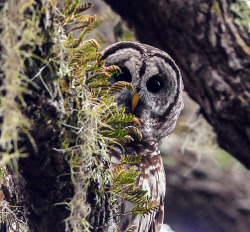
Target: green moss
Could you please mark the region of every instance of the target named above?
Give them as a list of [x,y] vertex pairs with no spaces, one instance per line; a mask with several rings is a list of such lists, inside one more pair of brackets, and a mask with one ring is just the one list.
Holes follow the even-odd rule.
[[239,35],[240,34],[235,34],[237,43],[242,49],[246,54],[250,55],[250,51],[249,47],[245,42]]
[[207,13],[209,10],[209,5],[207,3],[203,2],[199,5],[199,7],[200,11],[204,13]]
[[220,7],[218,1],[214,1],[213,5],[212,6],[212,13],[217,16],[221,15],[221,12]]
[[250,33],[250,9],[245,1],[241,0],[236,0],[234,4],[233,2],[230,7],[232,12],[234,13],[235,17],[234,22],[238,25],[244,30],[243,28],[247,29],[248,33]]
[[[47,88],[46,80],[51,82],[58,77],[53,70],[56,70],[55,65],[57,61],[54,57],[54,51],[51,45],[52,39],[49,33],[53,33],[53,27],[50,22],[51,18],[51,7],[41,9],[41,5],[34,0],[26,1],[25,0],[15,1],[15,3],[6,0],[1,9],[0,16],[0,25],[1,31],[0,36],[1,52],[0,63],[1,71],[0,110],[0,117],[2,121],[0,127],[0,147],[7,152],[0,154],[0,160],[3,164],[7,160],[11,161],[13,156],[17,159],[23,155],[18,145],[19,137],[20,133],[28,133],[29,129],[31,125],[31,121],[23,113],[28,108],[23,96],[29,92],[28,85],[32,79],[34,85],[38,85],[39,83]],[[41,21],[48,25],[45,32],[41,33],[42,28]],[[39,75],[42,71],[44,79]],[[44,120],[48,119],[45,114]],[[32,140],[29,134],[26,135]],[[41,54],[40,56],[36,54]]]

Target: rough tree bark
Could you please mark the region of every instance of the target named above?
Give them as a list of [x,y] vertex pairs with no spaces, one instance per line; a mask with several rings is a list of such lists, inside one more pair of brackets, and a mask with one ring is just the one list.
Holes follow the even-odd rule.
[[236,16],[231,10],[231,5],[237,1],[227,0],[228,1],[218,0],[205,1],[199,0],[129,0],[125,1],[105,0],[112,8],[126,20],[131,28],[133,28],[139,41],[145,43],[152,45],[168,52],[180,67],[184,82],[185,89],[191,97],[194,100],[201,106],[200,110],[207,120],[212,126],[217,135],[217,140],[220,146],[232,155],[248,168],[250,168],[250,96],[249,92],[250,86],[250,43],[248,31],[235,23]]
[[[20,30],[29,31],[31,37],[36,32],[34,28],[38,27],[36,40],[26,44],[24,39],[20,51],[31,51],[32,55],[26,59],[20,55],[23,59],[25,68],[21,72],[29,78],[33,80],[32,84],[29,84],[23,98],[26,105],[23,109],[23,113],[31,122],[29,132],[20,134],[18,147],[26,153],[27,157],[18,159],[18,173],[12,165],[7,166],[13,179],[7,191],[5,186],[1,187],[9,194],[5,194],[5,199],[11,205],[21,207],[28,224],[30,231],[42,232],[57,231],[65,231],[65,223],[62,221],[69,215],[70,211],[63,205],[56,205],[56,203],[61,203],[73,195],[72,185],[70,183],[70,172],[69,165],[66,161],[63,155],[53,149],[60,148],[64,138],[65,130],[57,121],[62,121],[65,114],[63,99],[59,90],[57,79],[56,68],[53,61],[54,52],[53,47],[53,39],[54,31],[53,22],[54,16],[49,4],[49,0],[37,0],[32,3],[31,8],[26,0],[19,2],[14,0],[8,12],[10,19],[10,26],[13,22],[13,29],[19,23],[14,14],[18,15],[20,9],[16,6],[23,7],[26,3],[27,10],[22,12],[27,19],[34,20],[36,24],[32,24],[33,28],[27,28],[31,25],[21,21]],[[15,47],[8,47],[1,43],[1,53],[3,57],[10,52],[14,51]],[[21,43],[21,36],[16,38],[16,44]],[[4,76],[1,80],[0,85],[4,83]],[[13,39],[18,33],[12,33]],[[1,125],[4,119],[0,118]],[[1,146],[1,159],[3,150]],[[18,102],[18,96],[14,99]]]
[[18,186],[14,194],[19,198],[14,200],[13,205],[22,205],[30,230],[35,232],[56,231],[65,231],[65,223],[62,221],[69,216],[69,210],[63,205],[57,205],[55,204],[64,202],[73,195],[73,189],[70,180],[70,172],[69,165],[66,161],[62,153],[55,151],[55,148],[60,148],[63,141],[64,130],[57,124],[57,120],[62,119],[63,113],[63,102],[58,91],[58,87],[56,83],[52,83],[47,85],[53,95],[53,100],[47,90],[42,88],[38,91],[32,91],[32,95],[24,97],[28,105],[26,114],[32,121],[32,126],[29,131],[31,136],[36,142],[36,150],[32,145],[27,137],[23,134],[23,144],[28,152],[28,158],[20,158],[19,165]]

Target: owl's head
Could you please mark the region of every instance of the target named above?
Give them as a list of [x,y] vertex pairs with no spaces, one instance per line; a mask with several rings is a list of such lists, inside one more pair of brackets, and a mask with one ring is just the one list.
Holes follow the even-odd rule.
[[180,72],[176,64],[168,54],[158,49],[151,46],[134,42],[119,42],[105,49],[102,59],[106,59],[106,66],[115,65],[119,66],[122,72],[113,75],[110,79],[111,84],[120,81],[130,82],[135,90],[135,93],[125,89],[115,95],[115,99],[119,107],[125,107],[127,113],[131,112],[141,121],[141,131],[143,135],[143,140],[154,140],[160,142],[161,139],[167,136],[173,131],[178,117],[183,107],[183,101],[182,94],[183,86]]

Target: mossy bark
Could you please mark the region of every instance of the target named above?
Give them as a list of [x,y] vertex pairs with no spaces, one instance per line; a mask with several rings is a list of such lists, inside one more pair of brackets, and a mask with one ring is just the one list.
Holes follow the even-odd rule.
[[[29,79],[33,79],[27,85],[27,90],[22,96],[25,103],[23,106],[17,97],[15,100],[22,109],[23,114],[29,119],[30,124],[29,131],[23,132],[19,134],[18,147],[20,149],[20,154],[25,153],[27,157],[12,160],[12,165],[8,165],[8,169],[13,179],[10,188],[8,189],[10,197],[6,199],[10,205],[19,207],[28,223],[29,231],[40,232],[65,231],[65,223],[63,220],[67,218],[70,212],[65,205],[55,205],[64,202],[73,195],[73,189],[70,177],[70,170],[69,165],[65,158],[65,154],[59,153],[56,149],[61,149],[63,141],[66,137],[65,129],[61,124],[62,120],[66,120],[64,106],[64,102],[60,92],[58,82],[54,80],[60,77],[56,75],[55,57],[53,39],[55,34],[54,19],[54,15],[48,0],[36,0],[30,5],[27,1],[23,1],[22,7],[26,5],[27,10],[24,11],[24,17],[28,20],[33,20],[34,24],[25,24],[25,22],[16,22],[16,25],[21,24],[20,31],[33,33],[34,28],[28,28],[29,25],[34,25],[38,32],[33,34],[39,39],[39,45],[35,40],[31,43],[26,43],[23,40],[19,51],[20,59],[23,59],[24,65],[20,75],[24,75]],[[32,54],[28,59],[21,55],[30,50]],[[15,4],[19,6],[14,0],[12,3],[13,10],[20,14],[19,9],[14,10]],[[13,17],[13,22],[17,21],[14,14],[7,17]],[[17,37],[17,44],[22,38]]]
[[[19,199],[15,204],[19,204],[23,207],[30,231],[65,231],[65,224],[63,220],[67,218],[70,212],[63,203],[72,197],[74,192],[70,176],[70,170],[68,162],[66,161],[65,154],[59,152],[54,149],[61,149],[63,141],[65,137],[65,131],[59,123],[63,116],[63,103],[56,83],[52,83],[47,85],[53,95],[56,91],[53,101],[45,88],[38,91],[32,91],[31,95],[25,97],[27,105],[26,115],[33,121],[29,132],[35,142],[34,147],[30,142],[29,138],[23,135],[24,140],[19,145],[23,145],[28,153],[28,157],[20,158],[18,164],[18,176],[17,181],[18,191],[15,192]],[[55,204],[60,203],[59,206]]]
[[233,4],[239,4],[243,1],[235,1],[229,0],[225,1],[219,0],[204,1],[200,0],[193,1],[187,0],[131,0],[125,1],[105,0],[109,5],[123,17],[134,30],[140,42],[149,44],[159,48],[169,53],[180,67],[184,82],[185,89],[188,93],[200,106],[200,111],[212,126],[217,135],[217,139],[220,146],[232,155],[248,168],[250,168],[250,98],[249,94],[250,84],[250,68],[249,64],[250,54],[249,28],[244,27],[245,23],[240,24],[240,15],[249,16],[250,9],[245,5],[245,10],[241,13],[237,14],[232,10]]

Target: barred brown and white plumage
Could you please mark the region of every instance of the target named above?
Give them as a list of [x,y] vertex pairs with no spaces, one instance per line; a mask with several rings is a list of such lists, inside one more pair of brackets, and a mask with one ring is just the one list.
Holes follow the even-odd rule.
[[[141,188],[148,191],[148,195],[152,195],[153,200],[159,201],[159,210],[143,217],[136,215],[128,215],[121,217],[120,227],[121,231],[125,231],[132,225],[138,225],[138,232],[151,231],[156,232],[160,230],[164,214],[164,202],[166,184],[165,183],[165,174],[159,149],[162,139],[169,135],[173,131],[178,117],[183,107],[183,101],[182,94],[183,86],[179,69],[168,54],[158,49],[151,46],[134,42],[119,42],[105,49],[103,57],[106,61],[106,66],[112,65],[116,65],[120,67],[122,72],[110,78],[111,84],[120,81],[126,81],[131,83],[136,91],[134,94],[126,89],[123,90],[115,95],[115,99],[119,107],[126,107],[126,113],[132,112],[138,118],[141,124],[141,130],[143,137],[142,142],[134,141],[124,145],[125,153],[130,155],[135,154],[135,155],[142,154],[142,160],[137,166],[138,170],[141,172],[137,180],[136,185]],[[121,148],[117,147],[116,149],[111,151],[111,161],[116,163],[124,152]],[[129,203],[121,206],[121,213],[127,212],[132,208]]]

